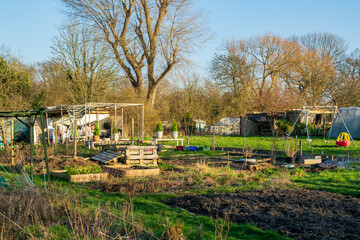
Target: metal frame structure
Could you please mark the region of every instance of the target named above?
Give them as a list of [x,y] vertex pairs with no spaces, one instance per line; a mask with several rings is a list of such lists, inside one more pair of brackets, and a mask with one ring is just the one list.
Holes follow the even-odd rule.
[[[295,121],[289,133],[288,133],[283,145],[285,145],[285,144],[293,130],[294,130],[295,126],[301,115],[303,113],[305,117],[305,121],[307,136],[308,143],[309,145],[309,149],[311,149],[310,139],[309,135],[308,124],[308,114],[315,110],[315,108],[320,109],[331,109],[334,111],[330,112],[324,111],[324,113],[328,113],[337,114],[339,115],[341,120],[355,147],[356,149],[357,147],[357,146],[355,142],[352,137],[352,136],[337,107],[338,106],[303,106],[303,107]],[[330,131],[329,135],[330,137],[330,133],[331,133]]]
[[[115,118],[117,113],[117,109],[121,109],[122,120],[123,122],[124,116],[124,108],[129,107],[142,107],[142,132],[141,137],[144,138],[144,104],[124,103],[86,103],[84,104],[66,105],[54,106],[45,108],[26,110],[0,111],[0,117],[15,118],[23,124],[30,129],[30,169],[31,179],[33,179],[33,169],[34,147],[34,130],[35,120],[37,116],[40,116],[40,125],[42,133],[42,146],[43,144],[45,158],[47,175],[47,181],[51,180],[50,179],[50,174],[48,161],[47,148],[45,128],[47,128],[46,121],[49,115],[53,115],[59,113],[62,117],[64,113],[68,113],[68,109],[73,109],[77,108],[84,112],[85,118],[85,125],[91,123],[86,121],[87,117],[94,109],[101,108],[114,108],[115,114]],[[29,123],[24,122],[21,118],[30,118]],[[76,126],[76,120],[72,123]],[[122,121],[122,127],[124,126]],[[75,114],[73,116],[75,119]]]
[[[106,109],[112,108],[116,119],[118,109],[122,110],[121,111],[122,121],[122,128],[124,125],[124,108],[133,107],[141,107],[142,112],[141,125],[141,138],[144,139],[144,104],[130,103],[89,103],[69,105],[62,105],[50,107],[46,108],[46,112],[51,115],[51,114],[60,113],[62,117],[64,114],[73,115],[73,125],[75,125],[75,120],[76,118],[74,113],[68,113],[72,111],[75,112],[75,111],[80,112],[80,116],[85,116],[85,125],[90,124],[90,114],[94,112],[97,113],[99,109],[104,108],[108,108]],[[124,138],[122,130],[122,139]],[[88,137],[87,132],[86,133],[86,137]]]
[[[44,149],[45,161],[46,165],[47,177],[48,182],[50,179],[50,175],[48,161],[47,148],[45,134],[45,114],[46,110],[43,108],[40,109],[32,110],[7,111],[1,111],[0,113],[0,117],[15,118],[18,120],[30,129],[30,164],[31,170],[30,168],[31,179],[33,179],[33,167],[34,145],[34,128],[36,116],[40,116],[41,123],[40,125],[42,132],[42,142]],[[24,118],[25,117],[31,118],[29,124],[21,120],[20,118]],[[6,141],[6,138],[2,140]]]

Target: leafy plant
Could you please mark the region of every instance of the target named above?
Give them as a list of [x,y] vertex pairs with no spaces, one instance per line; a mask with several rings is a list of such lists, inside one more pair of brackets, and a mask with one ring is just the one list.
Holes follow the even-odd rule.
[[278,128],[278,130],[282,133],[289,133],[292,127],[293,123],[290,121],[286,119],[280,119],[280,120],[276,122],[276,124]]
[[100,129],[98,125],[98,122],[95,122],[94,135],[96,136],[100,136]]
[[90,166],[79,167],[81,166],[70,167],[72,166],[65,166],[65,168],[63,169],[67,170],[67,174],[70,175],[87,174],[97,173],[101,173],[102,171],[101,167],[99,165],[95,164],[94,164]]
[[175,121],[173,121],[171,127],[171,131],[174,132],[178,131],[178,123]]
[[115,123],[115,121],[113,121],[113,127],[114,131],[113,129],[114,133],[118,133],[118,131],[117,127]]
[[155,131],[158,132],[163,131],[163,129],[161,121],[159,121],[156,126]]

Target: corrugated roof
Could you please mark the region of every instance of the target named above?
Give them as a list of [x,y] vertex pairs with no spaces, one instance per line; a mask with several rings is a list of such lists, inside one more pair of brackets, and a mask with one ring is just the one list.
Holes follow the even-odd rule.
[[232,126],[236,124],[240,121],[240,118],[238,117],[225,117],[223,118],[214,125],[219,126]]

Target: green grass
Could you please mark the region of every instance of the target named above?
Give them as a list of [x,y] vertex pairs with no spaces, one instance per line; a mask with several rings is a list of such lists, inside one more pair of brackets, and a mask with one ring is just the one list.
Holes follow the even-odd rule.
[[[356,163],[349,169],[344,169],[326,170],[321,172],[309,173],[300,170],[293,170],[292,181],[298,186],[306,188],[315,190],[319,190],[331,192],[348,195],[356,197],[360,197],[360,164]],[[296,174],[295,171],[299,171]]]
[[171,149],[167,149],[169,150],[159,152],[159,156],[162,157],[179,157],[181,158],[183,156],[200,156],[198,155],[205,156],[215,156],[224,155],[227,153],[224,151],[178,151]]
[[[347,151],[350,150],[350,156],[357,156],[357,152],[355,147],[352,142],[350,147],[337,147],[335,143],[337,139],[330,139],[329,142],[324,142],[323,138],[319,137],[315,138],[312,138],[312,146],[314,154],[321,154],[322,151],[324,154],[333,155],[346,155]],[[245,147],[250,147],[256,149],[261,148],[265,150],[272,150],[274,137],[254,136],[256,137],[245,137]],[[243,137],[237,136],[216,136],[216,147],[242,148],[243,144]],[[191,136],[189,143],[192,146],[197,146],[212,147],[213,143],[213,136]],[[305,137],[298,137],[302,140],[303,150],[304,153],[312,153],[312,151],[309,147]],[[276,148],[281,151],[284,151],[284,145],[283,147],[284,140],[277,137],[275,144]],[[295,139],[289,140],[288,141],[291,145],[295,145]],[[355,140],[356,145],[360,148],[360,140]]]

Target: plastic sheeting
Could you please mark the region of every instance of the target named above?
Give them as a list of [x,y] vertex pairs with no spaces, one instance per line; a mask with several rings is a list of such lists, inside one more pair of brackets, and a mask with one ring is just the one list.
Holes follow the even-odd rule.
[[[349,108],[341,108],[339,111],[343,119],[353,138],[355,138],[360,139],[360,108],[356,107],[351,107]],[[339,115],[337,115],[332,125],[331,129],[329,133],[331,138],[336,138],[342,132],[347,132],[345,127]]]

